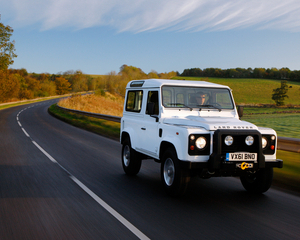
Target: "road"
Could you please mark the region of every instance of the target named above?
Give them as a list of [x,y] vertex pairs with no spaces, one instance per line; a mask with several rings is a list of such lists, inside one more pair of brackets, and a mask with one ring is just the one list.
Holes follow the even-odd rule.
[[164,193],[160,181],[160,165],[150,160],[143,161],[140,173],[135,177],[129,177],[124,174],[121,163],[121,148],[120,143],[69,125],[49,115],[47,110],[54,100],[6,109],[0,112],[0,239],[140,239],[280,239],[299,239],[300,227],[300,197],[271,188],[267,193],[257,196],[250,195],[245,191],[237,178],[193,179],[184,198],[170,198]]

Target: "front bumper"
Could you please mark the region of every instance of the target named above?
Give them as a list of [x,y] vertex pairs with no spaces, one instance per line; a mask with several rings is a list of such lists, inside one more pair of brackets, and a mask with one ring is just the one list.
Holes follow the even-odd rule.
[[[206,169],[212,172],[217,171],[234,171],[239,170],[236,166],[237,163],[240,163],[238,162],[221,162],[220,167],[218,168],[211,168],[210,165],[209,161],[207,162],[196,162],[180,161],[180,165],[183,169],[196,170]],[[274,160],[276,161],[269,161],[264,163],[264,167],[262,168],[282,168],[283,166],[283,160],[279,159]],[[258,163],[254,163],[254,165],[252,169],[247,169],[250,170],[256,170],[263,167],[259,167]]]

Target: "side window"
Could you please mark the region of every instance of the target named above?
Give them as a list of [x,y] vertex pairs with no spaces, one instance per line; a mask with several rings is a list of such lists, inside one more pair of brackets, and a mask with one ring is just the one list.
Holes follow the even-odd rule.
[[140,112],[141,110],[142,102],[143,92],[142,90],[139,90],[135,91],[128,91],[126,103],[126,111],[135,112]]
[[153,115],[158,115],[159,113],[158,96],[158,91],[150,91],[148,92],[147,103],[146,114]]

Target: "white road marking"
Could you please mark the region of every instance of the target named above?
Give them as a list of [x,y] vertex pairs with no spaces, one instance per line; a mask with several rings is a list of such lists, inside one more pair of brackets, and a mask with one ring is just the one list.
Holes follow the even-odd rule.
[[[61,168],[66,172],[67,172],[70,178],[83,190],[91,197],[101,206],[108,212],[113,216],[129,230],[139,238],[139,239],[146,240],[150,239],[132,224],[116,211],[105,202],[98,196],[87,187],[74,176],[72,175],[63,167],[49,154],[40,146],[34,141],[32,139],[32,143],[46,156],[54,163],[58,164],[60,168]],[[29,134],[28,134],[22,126],[17,117],[17,119],[18,123],[26,136],[30,138]],[[19,112],[17,116],[24,110],[28,109],[26,108]]]
[[21,128],[26,136],[29,137],[30,137],[30,136],[22,126]]
[[77,184],[100,205],[106,210],[120,222],[125,226],[140,239],[150,239],[145,235],[133,225],[122,216],[105,202],[94,193],[74,176],[70,176],[71,179]]
[[56,163],[58,162],[49,154],[41,147],[34,141],[31,142],[45,155],[53,162]]

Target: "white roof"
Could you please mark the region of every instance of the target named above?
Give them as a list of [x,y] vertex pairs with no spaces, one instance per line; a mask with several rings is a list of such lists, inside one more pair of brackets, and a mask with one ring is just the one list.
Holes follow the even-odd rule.
[[[128,83],[126,88],[130,89],[133,88],[156,88],[160,87],[164,85],[179,86],[185,86],[204,87],[224,88],[229,88],[228,86],[212,83],[204,81],[195,81],[179,80],[159,79],[145,79],[141,80],[133,80]],[[139,83],[143,83],[142,87],[137,84]],[[132,85],[130,84],[136,84],[136,86]]]

